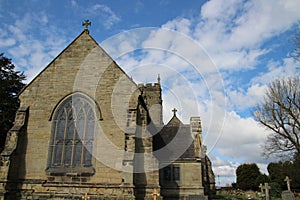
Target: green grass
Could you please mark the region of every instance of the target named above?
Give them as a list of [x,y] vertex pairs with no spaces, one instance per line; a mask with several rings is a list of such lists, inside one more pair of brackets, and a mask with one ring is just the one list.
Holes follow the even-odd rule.
[[229,194],[219,194],[215,196],[214,199],[229,199],[233,198],[242,199],[246,199],[246,196],[245,195],[241,195]]
[[[229,199],[233,198],[240,199],[247,199],[246,195],[245,194],[241,195],[229,194],[218,194],[212,199]],[[271,195],[270,200],[282,200],[282,198],[280,197],[272,197]],[[294,199],[296,200],[300,200],[300,196],[299,196]],[[257,197],[256,199],[263,199],[258,197]]]

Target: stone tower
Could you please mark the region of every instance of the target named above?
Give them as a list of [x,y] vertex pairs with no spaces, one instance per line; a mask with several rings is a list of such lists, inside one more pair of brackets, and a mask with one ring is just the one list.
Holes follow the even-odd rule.
[[154,189],[159,192],[160,191],[159,180],[159,162],[153,154],[153,137],[158,131],[158,127],[162,126],[162,108],[161,87],[159,82],[152,84],[151,83],[144,85],[139,83],[138,87],[141,92],[138,102],[137,111],[137,127],[135,133],[135,145],[134,170],[134,175],[135,195],[137,199],[144,199],[144,197],[151,195]]
[[144,85],[145,84],[139,84],[138,86],[142,94],[141,94],[147,107],[148,108],[151,119],[152,122],[157,126],[162,126],[163,122],[162,113],[162,98],[161,93],[162,91],[160,83],[160,79],[158,76],[158,82],[153,84],[149,83]]

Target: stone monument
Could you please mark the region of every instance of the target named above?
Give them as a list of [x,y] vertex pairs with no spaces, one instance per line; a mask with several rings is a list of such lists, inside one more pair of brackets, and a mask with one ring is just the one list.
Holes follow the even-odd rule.
[[287,190],[283,191],[281,195],[283,200],[294,200],[295,198],[295,197],[292,191],[291,190],[290,182],[293,180],[291,179],[287,176],[285,176],[287,177],[283,180],[287,182]]

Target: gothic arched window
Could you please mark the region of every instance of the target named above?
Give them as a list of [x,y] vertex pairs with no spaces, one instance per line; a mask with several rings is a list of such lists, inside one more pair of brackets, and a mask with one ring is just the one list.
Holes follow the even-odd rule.
[[79,94],[73,94],[60,103],[55,110],[52,120],[52,128],[49,152],[48,167],[47,171],[54,175],[63,175],[69,173],[91,175],[95,172],[92,167],[92,151],[95,131],[96,121],[95,107],[89,99],[83,95]]

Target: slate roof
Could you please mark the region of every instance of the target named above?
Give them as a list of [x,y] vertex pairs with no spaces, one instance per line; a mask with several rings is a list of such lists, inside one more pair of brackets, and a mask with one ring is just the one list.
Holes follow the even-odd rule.
[[154,136],[153,146],[160,160],[191,160],[195,159],[195,153],[193,139],[190,130],[190,125],[184,125],[177,117],[175,113],[174,115],[167,125],[164,126],[159,133]]

